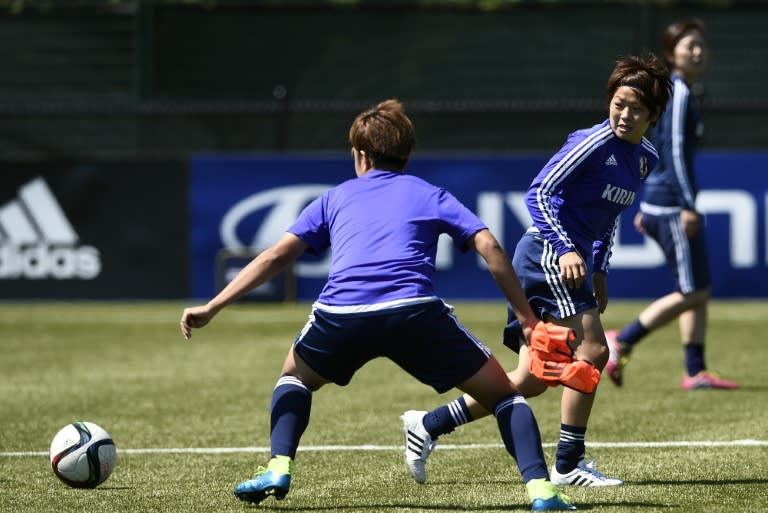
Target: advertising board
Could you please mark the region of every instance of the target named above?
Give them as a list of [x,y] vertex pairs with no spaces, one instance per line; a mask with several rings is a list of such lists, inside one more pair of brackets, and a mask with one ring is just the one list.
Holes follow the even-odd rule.
[[184,162],[3,162],[3,185],[0,189],[0,299],[125,299],[178,298],[187,296],[187,170]]
[[[353,165],[349,156],[323,156],[287,157],[230,155],[232,156],[197,156],[190,162],[190,293],[196,297],[208,297],[214,292],[215,254],[222,249],[263,248],[275,241],[293,221],[304,206],[328,188],[354,177]],[[764,297],[768,288],[768,256],[766,250],[766,200],[768,191],[768,152],[727,153],[709,152],[700,155],[697,162],[700,188],[698,207],[706,216],[713,274],[713,293],[715,297]],[[529,226],[530,220],[522,199],[528,185],[547,159],[544,155],[498,156],[415,157],[408,167],[408,172],[449,190],[484,220],[510,254],[523,231]],[[636,201],[622,216],[620,229],[615,240],[609,280],[609,292],[613,298],[653,298],[672,289],[672,280],[654,243],[635,232],[631,222],[638,206]],[[438,293],[447,298],[466,299],[492,299],[501,296],[477,255],[460,253],[447,243],[440,243],[437,264]],[[297,299],[312,300],[321,288],[328,270],[329,256],[313,257],[306,255],[299,260],[294,268]]]

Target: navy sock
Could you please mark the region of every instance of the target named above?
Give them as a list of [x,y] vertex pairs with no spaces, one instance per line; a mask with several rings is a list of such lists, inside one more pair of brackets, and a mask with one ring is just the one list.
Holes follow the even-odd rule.
[[515,393],[499,402],[496,406],[494,411],[502,438],[506,448],[516,461],[524,482],[528,482],[533,479],[548,478],[549,476],[543,452],[538,425],[533,413],[528,404],[521,394]]
[[691,342],[684,345],[686,373],[690,376],[694,376],[705,369],[704,344],[697,342]]
[[457,426],[473,421],[463,396],[426,414],[423,420],[423,423],[426,430],[434,440],[441,435],[451,433]]
[[270,430],[271,453],[272,457],[279,455],[288,456],[295,460],[296,451],[301,437],[309,422],[312,398],[312,393],[297,377],[285,375],[279,378],[273,390],[270,414],[271,432]]
[[630,348],[646,336],[650,332],[640,323],[639,319],[637,319],[623,328],[617,336],[617,338],[621,343]]
[[560,439],[556,451],[556,468],[559,473],[566,474],[574,469],[583,457],[585,452],[585,439],[586,427],[573,426],[561,423],[560,434]]

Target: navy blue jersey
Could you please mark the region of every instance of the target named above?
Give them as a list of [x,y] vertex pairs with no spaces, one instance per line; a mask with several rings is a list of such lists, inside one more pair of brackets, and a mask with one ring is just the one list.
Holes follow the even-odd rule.
[[654,211],[659,212],[670,212],[674,210],[686,209],[695,210],[695,201],[698,190],[694,174],[694,158],[699,139],[703,131],[699,106],[688,85],[680,75],[672,74],[673,94],[663,115],[653,130],[653,142],[659,153],[659,164],[647,179],[642,199],[643,203],[658,207],[674,207]]
[[639,145],[617,138],[608,120],[601,124],[570,134],[562,148],[553,156],[533,181],[526,195],[525,200],[535,228],[542,234],[555,250],[557,257],[576,250],[587,263],[592,255],[593,269],[607,272],[610,252],[619,214],[633,202],[643,181],[656,164],[658,156],[652,144],[644,137]]

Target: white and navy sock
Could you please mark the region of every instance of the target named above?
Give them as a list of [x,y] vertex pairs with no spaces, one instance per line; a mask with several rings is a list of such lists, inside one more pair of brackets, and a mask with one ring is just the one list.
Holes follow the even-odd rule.
[[423,423],[426,430],[435,441],[440,435],[451,433],[457,427],[473,420],[463,396],[445,405],[439,407],[424,416]]
[[524,397],[520,393],[516,393],[499,402],[496,406],[494,412],[504,444],[508,451],[516,461],[524,482],[526,483],[533,479],[549,478],[549,476],[543,452],[539,428],[533,413]]
[[576,468],[579,462],[583,458],[585,451],[585,439],[586,427],[573,426],[565,424],[561,424],[560,433],[560,439],[556,451],[556,462],[555,466],[557,471],[562,474],[566,474]]
[[299,441],[309,422],[312,398],[312,393],[299,379],[293,376],[285,375],[279,378],[273,390],[270,412],[270,421],[271,429],[270,434],[271,452],[272,456],[279,455],[288,456],[295,459]]

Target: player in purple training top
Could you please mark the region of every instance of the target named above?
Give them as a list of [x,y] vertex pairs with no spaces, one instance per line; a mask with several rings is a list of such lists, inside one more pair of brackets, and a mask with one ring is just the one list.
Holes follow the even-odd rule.
[[387,357],[420,381],[441,393],[456,387],[476,398],[485,408],[494,412],[504,444],[517,462],[535,511],[575,509],[550,481],[537,424],[531,409],[489,349],[460,324],[449,306],[436,296],[433,283],[438,236],[446,232],[461,250],[477,250],[515,312],[528,338],[538,321],[527,302],[509,258],[485,225],[450,193],[403,172],[415,145],[415,132],[400,103],[390,99],[356,116],[349,135],[357,177],[329,190],[305,208],[281,240],[255,258],[207,305],[184,309],[181,320],[182,334],[189,339],[192,328],[202,328],[225,306],[271,278],[306,251],[318,253],[332,248],[332,261],[327,283],[312,308],[309,320],[291,347],[272,395],[271,416],[271,458],[267,468],[259,468],[255,477],[236,486],[235,495],[242,500],[257,503],[272,495],[281,500],[289,491],[293,466],[300,438],[309,422],[312,393],[329,382],[345,386],[360,367],[376,357]]
[[[600,317],[609,302],[606,280],[614,233],[620,213],[634,201],[641,184],[657,162],[657,152],[643,134],[662,116],[670,93],[670,85],[665,68],[654,55],[620,59],[607,81],[608,119],[599,125],[570,134],[562,148],[553,156],[533,181],[525,197],[533,223],[517,244],[513,264],[533,310],[540,319],[575,329],[576,339],[571,345],[577,359],[589,362],[599,371],[606,365],[609,353]],[[621,485],[622,480],[606,477],[595,469],[594,462],[585,462],[585,434],[595,395],[564,387],[562,391],[560,437],[550,478],[556,485],[602,486]],[[409,410],[401,417],[404,430],[416,432],[434,444],[436,438],[466,423],[488,415],[488,411],[467,394],[430,412]],[[530,372],[532,360],[527,350],[519,351],[520,344],[527,344],[514,314],[516,307],[510,304],[509,323],[504,332],[504,343],[519,353],[518,367],[509,374],[525,397],[540,395],[548,386]],[[424,465],[430,452],[406,450],[406,460],[412,476],[418,481],[424,481]]]
[[711,291],[711,279],[704,223],[694,204],[698,190],[694,169],[694,157],[703,128],[698,102],[690,89],[707,64],[707,50],[703,23],[696,18],[669,24],[662,34],[662,52],[671,72],[674,87],[669,106],[653,132],[653,139],[660,152],[659,164],[645,186],[639,212],[635,218],[635,227],[655,240],[663,252],[675,283],[675,290],[655,300],[642,311],[635,320],[619,331],[610,330],[606,333],[611,353],[605,372],[618,387],[623,384],[623,369],[634,346],[652,332],[677,318],[682,340],[685,368],[681,383],[682,390],[711,389],[737,389],[738,383],[720,377],[706,368],[705,353],[708,305]]

